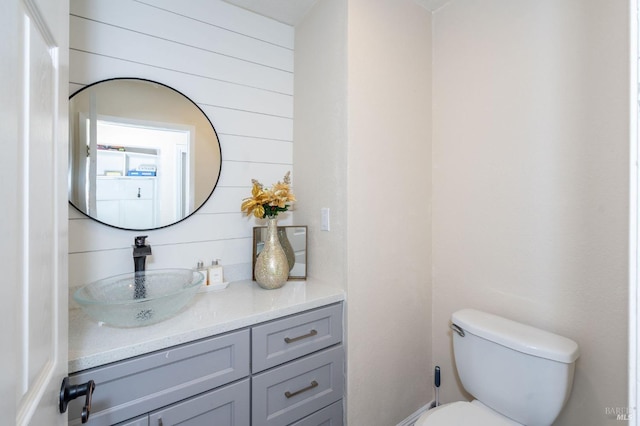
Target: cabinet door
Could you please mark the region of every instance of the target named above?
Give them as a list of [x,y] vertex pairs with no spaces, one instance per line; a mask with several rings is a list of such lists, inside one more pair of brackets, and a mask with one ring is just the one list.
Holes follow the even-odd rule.
[[149,416],[147,415],[143,415],[145,416],[138,417],[134,419],[131,419],[121,423],[119,423],[114,426],[149,426]]
[[122,200],[120,203],[120,221],[118,226],[130,229],[149,229],[156,226],[155,219],[154,205],[153,200]]
[[155,219],[154,204],[153,200],[98,200],[96,203],[96,218],[101,221],[108,224],[118,224],[119,227],[130,229],[149,229],[156,226]]
[[108,224],[117,224],[121,227],[129,229],[149,229],[156,226],[155,198],[155,178],[103,178],[96,181],[96,216],[98,220]]
[[121,209],[119,200],[96,200],[96,215],[97,219],[103,222],[108,223],[119,223],[121,214],[119,209]]
[[122,197],[122,180],[115,178],[98,178],[96,181],[96,201],[109,200],[120,200]]
[[188,426],[250,426],[249,394],[250,388],[248,378],[244,380],[181,402],[149,414],[149,426],[171,426],[175,425]]

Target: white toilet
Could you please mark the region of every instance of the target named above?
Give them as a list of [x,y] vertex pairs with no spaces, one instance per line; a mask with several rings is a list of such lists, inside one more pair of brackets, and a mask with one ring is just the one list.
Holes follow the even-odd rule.
[[579,349],[577,343],[567,338],[494,315],[471,309],[463,309],[452,314],[453,346],[456,367],[462,386],[476,399],[472,402],[455,402],[439,406],[426,412],[416,421],[415,426],[456,426],[460,425],[489,426],[515,425],[542,426],[551,425],[560,413],[571,392],[575,362],[579,355]]

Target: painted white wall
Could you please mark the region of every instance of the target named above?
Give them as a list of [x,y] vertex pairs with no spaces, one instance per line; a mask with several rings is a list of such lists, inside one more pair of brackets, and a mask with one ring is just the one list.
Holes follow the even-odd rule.
[[581,348],[572,396],[556,425],[617,424],[614,416],[606,416],[606,407],[627,407],[627,292],[629,121],[628,5],[625,1],[591,0],[560,0],[518,1],[507,0],[453,1],[433,14],[433,360],[443,370],[442,401],[463,397],[453,373],[449,325],[450,313],[465,306],[483,309],[576,339]]
[[347,22],[348,79],[347,226],[347,389],[348,425],[396,425],[430,400],[433,394],[431,384],[431,156],[431,14],[412,0],[349,0]]
[[[253,218],[245,218],[240,211],[241,200],[250,195],[251,179],[256,177],[267,186],[280,180],[293,165],[293,28],[220,1],[196,0],[181,2],[166,0],[132,1],[71,0],[70,91],[75,91],[89,83],[112,77],[138,77],[159,81],[184,93],[202,108],[216,128],[221,144],[223,162],[220,180],[212,198],[191,218],[169,228],[147,232],[153,252],[146,265],[150,269],[173,267],[193,267],[198,260],[222,259],[227,280],[251,278],[252,227],[258,224]],[[94,222],[69,207],[70,286],[74,287],[109,275],[132,271],[131,243],[138,232],[118,230]],[[293,213],[283,216],[283,224],[292,223]]]

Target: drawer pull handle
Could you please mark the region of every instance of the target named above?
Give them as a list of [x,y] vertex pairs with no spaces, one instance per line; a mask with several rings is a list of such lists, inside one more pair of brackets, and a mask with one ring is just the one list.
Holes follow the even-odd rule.
[[313,329],[309,332],[309,333],[304,335],[292,338],[286,337],[285,336],[284,340],[287,344],[291,343],[307,338],[312,337],[318,334],[317,330]]
[[297,395],[310,390],[318,386],[318,382],[314,380],[310,383],[310,385],[304,388],[297,391],[293,392],[286,391],[285,394],[286,398],[291,398]]

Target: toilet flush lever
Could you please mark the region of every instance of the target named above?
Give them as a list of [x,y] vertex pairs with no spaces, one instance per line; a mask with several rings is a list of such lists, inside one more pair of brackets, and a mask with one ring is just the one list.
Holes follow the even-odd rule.
[[453,323],[450,326],[451,329],[460,335],[460,337],[465,337],[465,333],[463,329],[457,325]]

